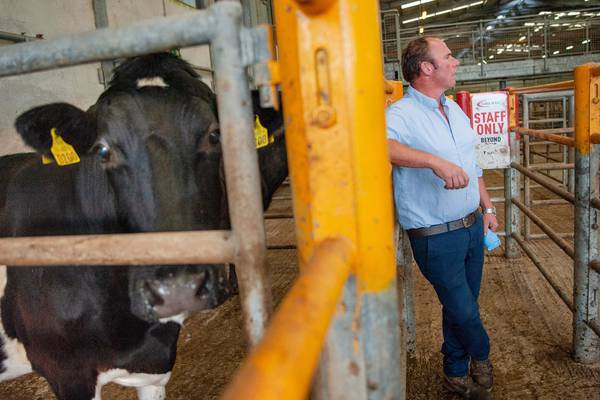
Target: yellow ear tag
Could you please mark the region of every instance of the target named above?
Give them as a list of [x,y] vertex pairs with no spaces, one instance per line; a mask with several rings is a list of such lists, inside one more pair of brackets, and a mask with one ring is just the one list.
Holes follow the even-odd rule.
[[256,146],[257,149],[267,146],[269,143],[269,136],[268,131],[260,122],[258,115],[255,115],[255,125],[254,130]]
[[59,166],[64,166],[79,163],[80,159],[74,148],[63,140],[62,137],[57,134],[55,127],[51,129],[52,142],[51,153],[53,154],[54,158]]

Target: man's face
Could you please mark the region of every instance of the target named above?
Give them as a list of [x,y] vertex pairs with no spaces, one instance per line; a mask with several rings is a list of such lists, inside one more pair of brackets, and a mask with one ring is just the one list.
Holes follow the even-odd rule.
[[438,39],[429,39],[429,53],[432,63],[432,67],[427,71],[431,71],[430,76],[437,85],[444,90],[451,88],[456,85],[456,69],[460,62],[452,56],[451,51],[443,41]]

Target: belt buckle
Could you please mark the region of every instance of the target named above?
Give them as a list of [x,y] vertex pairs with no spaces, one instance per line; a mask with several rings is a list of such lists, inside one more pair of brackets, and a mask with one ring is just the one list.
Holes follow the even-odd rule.
[[466,216],[461,218],[462,224],[463,222],[463,227],[467,228],[468,226],[469,215]]

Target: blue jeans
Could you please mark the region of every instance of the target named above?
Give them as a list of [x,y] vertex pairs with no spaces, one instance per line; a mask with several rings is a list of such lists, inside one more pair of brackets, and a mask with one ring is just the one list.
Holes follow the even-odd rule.
[[478,299],[482,276],[484,256],[483,251],[483,227],[482,218],[480,215],[472,226],[441,234],[423,237],[410,238],[411,245],[415,259],[423,275],[432,284],[443,307],[443,331],[444,341],[441,351],[444,356],[444,372],[448,377],[467,376],[470,357],[480,361],[488,359],[490,349],[489,338],[480,318]]

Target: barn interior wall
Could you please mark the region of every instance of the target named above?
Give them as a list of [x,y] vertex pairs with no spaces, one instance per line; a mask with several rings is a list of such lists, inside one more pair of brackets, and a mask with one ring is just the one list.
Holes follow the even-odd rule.
[[[85,65],[0,79],[0,155],[9,154],[30,150],[24,145],[13,126],[15,118],[32,107],[52,102],[68,102],[85,110],[94,103],[103,89],[98,77],[99,62]],[[95,26],[92,1],[64,0],[39,1],[35,0],[0,0],[0,31],[34,36],[41,33],[45,39],[51,39],[62,35],[93,30]],[[142,2],[135,0],[106,0],[109,27],[122,26],[137,21],[166,15],[170,16],[194,11],[193,8],[174,0],[146,0]],[[182,49],[182,56],[195,65],[210,68],[210,56],[207,46],[199,46],[194,48]],[[203,79],[210,80],[210,75],[203,74]]]

